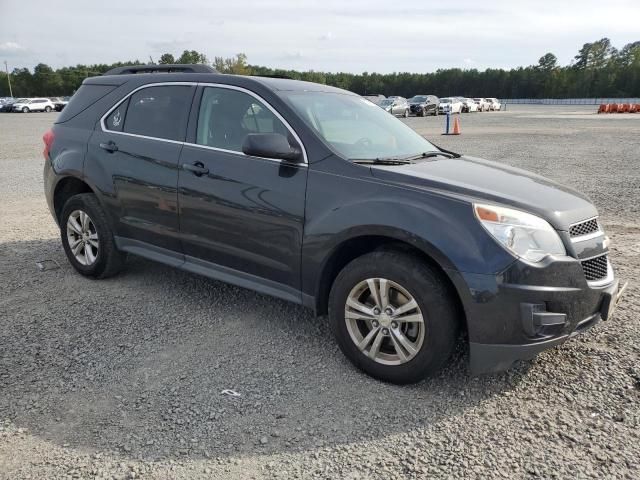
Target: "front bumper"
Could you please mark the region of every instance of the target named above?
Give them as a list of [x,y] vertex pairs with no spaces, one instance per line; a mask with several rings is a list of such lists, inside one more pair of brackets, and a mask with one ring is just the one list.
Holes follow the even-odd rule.
[[473,374],[495,372],[507,369],[518,360],[528,360],[545,350],[555,346],[605,320],[610,318],[623,293],[626,284],[621,289],[619,280],[614,278],[608,285],[596,287],[586,281],[580,263],[572,259],[553,259],[540,266],[533,266],[516,260],[505,272],[498,275],[471,274],[456,272],[449,272],[460,295],[466,317],[470,349],[470,369]]

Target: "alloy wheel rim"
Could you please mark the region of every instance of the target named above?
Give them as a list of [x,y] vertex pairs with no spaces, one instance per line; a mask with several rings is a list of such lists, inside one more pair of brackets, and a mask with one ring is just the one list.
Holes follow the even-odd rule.
[[424,318],[415,298],[400,284],[384,278],[369,278],[357,284],[348,295],[345,307],[345,321],[351,339],[361,352],[375,362],[386,365],[398,365],[409,362],[417,355],[423,344],[426,334]]
[[68,244],[71,252],[75,259],[83,266],[89,266],[96,262],[99,250],[99,239],[95,225],[87,213],[81,210],[75,210],[69,215],[66,228]]

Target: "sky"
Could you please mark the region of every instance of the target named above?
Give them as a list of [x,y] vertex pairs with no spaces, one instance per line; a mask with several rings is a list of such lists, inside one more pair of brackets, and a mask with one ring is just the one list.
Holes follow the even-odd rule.
[[179,0],[56,0],[0,0],[0,64],[7,60],[10,70],[17,67],[32,67],[41,62],[56,68],[70,65],[156,59],[165,51],[178,56],[185,49],[201,51],[209,58],[246,53],[250,64],[289,69],[343,72],[431,72],[441,68],[508,68],[535,64],[542,55],[550,51],[558,57],[560,64],[568,64],[584,43],[608,37],[617,48],[640,39],[640,0],[510,0],[398,0],[394,1],[360,0]]

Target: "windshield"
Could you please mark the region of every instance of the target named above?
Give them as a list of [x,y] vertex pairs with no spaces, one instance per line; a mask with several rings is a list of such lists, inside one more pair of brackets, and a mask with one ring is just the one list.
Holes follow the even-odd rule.
[[24,98],[20,98],[16,100],[15,103],[28,103],[28,99]]
[[283,92],[284,97],[309,126],[314,130],[342,156],[349,159],[401,158],[439,150],[401,121],[359,96],[326,92]]
[[380,103],[381,106],[388,106],[393,104],[393,99],[384,99],[386,100],[382,100]]
[[410,103],[419,103],[427,101],[427,97],[423,96],[415,96],[410,99],[409,100]]
[[452,103],[452,100],[448,98],[442,98],[444,99],[440,99],[440,103]]

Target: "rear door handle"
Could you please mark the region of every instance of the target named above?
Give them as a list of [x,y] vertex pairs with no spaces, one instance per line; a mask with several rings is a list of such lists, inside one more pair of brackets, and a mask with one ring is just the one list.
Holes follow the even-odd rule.
[[112,141],[110,141],[106,143],[100,143],[99,146],[103,149],[110,153],[112,153],[118,151],[118,147],[116,143]]
[[192,164],[182,164],[182,168],[185,170],[192,172],[194,175],[199,176],[205,175],[209,173],[209,169],[205,167],[203,163],[199,162],[195,162]]

